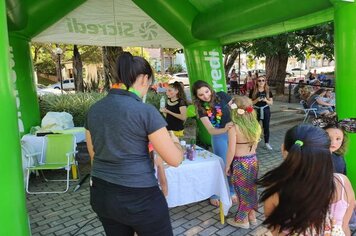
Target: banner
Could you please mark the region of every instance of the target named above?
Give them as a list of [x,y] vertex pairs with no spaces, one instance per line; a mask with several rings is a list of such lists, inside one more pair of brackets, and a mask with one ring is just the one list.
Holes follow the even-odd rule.
[[120,2],[112,0],[103,0],[99,1],[93,0],[89,0],[68,14],[56,23],[33,38],[32,41],[37,42],[52,42],[83,45],[112,46],[138,46],[158,48],[160,47],[171,48],[182,48],[181,44],[169,34],[150,17],[139,8],[131,0],[120,0]]

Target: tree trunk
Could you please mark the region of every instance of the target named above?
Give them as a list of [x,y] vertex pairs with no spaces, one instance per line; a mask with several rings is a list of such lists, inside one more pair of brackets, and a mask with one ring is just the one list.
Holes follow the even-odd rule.
[[239,52],[240,51],[236,48],[237,49],[233,49],[232,53],[228,55],[225,55],[224,63],[225,75],[225,76],[228,81],[228,74],[230,70],[234,64],[235,61],[238,56]]
[[268,56],[266,56],[266,76],[270,86],[275,86],[276,88],[276,93],[279,94],[284,94],[284,86],[286,74],[286,70],[288,59],[288,55],[289,54],[280,52],[276,55]]
[[120,56],[123,52],[123,48],[121,47],[116,47],[106,46],[104,47],[103,48],[103,57],[104,71],[104,75],[105,81],[104,88],[107,92],[110,89],[111,85],[115,80],[114,78],[117,76],[116,71],[116,61],[119,55]]
[[74,78],[75,90],[79,92],[84,92],[83,73],[83,66],[80,53],[79,52],[77,45],[74,45],[73,50],[73,74]]
[[165,74],[166,71],[165,70],[164,55],[164,49],[162,48],[160,48],[160,53],[161,63],[160,61],[161,67],[161,74]]

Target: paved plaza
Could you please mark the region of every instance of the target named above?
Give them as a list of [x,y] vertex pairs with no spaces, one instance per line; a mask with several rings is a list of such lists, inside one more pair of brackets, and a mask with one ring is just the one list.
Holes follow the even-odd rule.
[[[105,235],[104,231],[89,203],[89,185],[87,180],[78,191],[73,192],[76,182],[71,183],[70,189],[67,193],[61,194],[49,194],[27,195],[27,207],[30,220],[32,235],[37,236],[44,235],[49,236],[56,235],[81,235],[85,236],[94,235]],[[217,235],[221,236],[226,235],[255,235],[256,231],[262,228],[261,223],[263,219],[263,208],[261,204],[257,216],[259,225],[253,227],[248,230],[233,227],[225,223],[224,225],[220,224],[219,213],[219,209],[210,205],[208,200],[169,209],[174,235]],[[276,123],[271,128],[271,138],[270,142],[274,149],[273,151],[268,151],[261,142],[257,151],[260,167],[259,173],[260,175],[280,164],[282,160],[281,157],[280,146],[284,137],[286,130],[296,124],[300,123],[300,119],[287,122]],[[32,189],[50,188],[57,183],[50,183],[48,187],[40,178],[33,177],[31,180]],[[82,177],[89,172],[90,168],[89,164],[84,162],[80,165]],[[232,217],[237,207],[233,206],[230,210],[228,217]],[[279,111],[275,111],[272,116],[272,122],[274,114],[278,115]]]

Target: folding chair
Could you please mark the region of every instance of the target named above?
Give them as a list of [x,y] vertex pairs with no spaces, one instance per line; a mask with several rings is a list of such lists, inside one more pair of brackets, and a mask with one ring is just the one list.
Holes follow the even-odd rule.
[[[63,193],[67,192],[69,188],[70,174],[71,167],[79,167],[75,159],[76,150],[76,142],[74,134],[51,134],[44,137],[41,155],[38,164],[31,164],[35,162],[28,161],[27,173],[26,180],[26,192],[30,194],[49,193]],[[45,181],[66,181],[66,189],[62,191],[57,191],[29,192],[29,180],[31,171],[40,171],[44,177]],[[59,170],[63,168],[66,172],[66,179],[52,180],[47,179],[44,174],[42,170]],[[29,158],[32,158],[39,154],[37,153],[34,153],[25,155]]]
[[314,115],[315,118],[317,118],[317,116],[318,116],[316,112],[318,110],[315,108],[309,108],[307,104],[304,100],[301,100],[300,103],[302,105],[304,113],[304,118],[303,123],[307,122],[309,118],[309,116]]

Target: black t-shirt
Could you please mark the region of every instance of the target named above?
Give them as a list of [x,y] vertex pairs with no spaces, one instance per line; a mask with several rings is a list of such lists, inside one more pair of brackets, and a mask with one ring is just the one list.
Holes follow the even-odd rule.
[[[258,92],[257,93],[255,98],[252,98],[253,93],[253,90],[251,90],[249,94],[249,99],[250,97],[253,101],[254,100],[257,98],[266,98],[267,96],[267,95],[266,91]],[[260,107],[266,106],[267,104],[266,102],[262,101],[258,101],[255,105],[255,106]],[[269,92],[269,98],[273,98],[273,96],[270,90]]]
[[[166,119],[167,125],[168,123],[167,128],[168,130],[179,131],[184,129],[184,121],[173,116],[167,113]],[[180,112],[179,108],[183,106],[187,106],[187,104],[184,100],[179,98],[178,100],[172,102],[169,98],[168,98],[166,106],[166,109],[174,113],[180,114]]]
[[227,123],[231,121],[229,105],[228,104],[231,99],[231,97],[224,92],[222,91],[216,93],[217,99],[218,97],[219,102],[215,102],[212,109],[208,104],[209,103],[203,103],[202,105],[202,109],[199,109],[198,112],[200,118],[204,117],[208,117],[212,125],[216,128],[224,128]]

